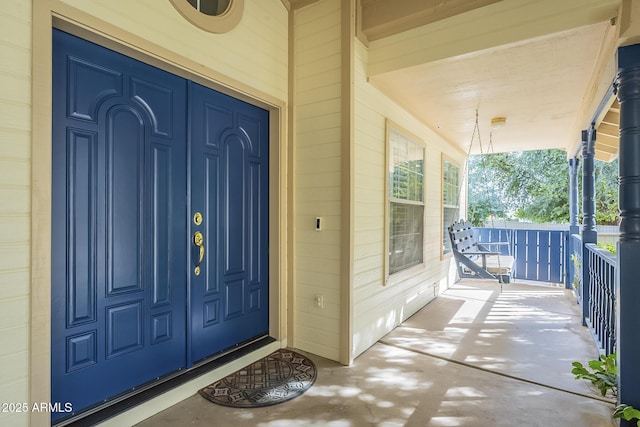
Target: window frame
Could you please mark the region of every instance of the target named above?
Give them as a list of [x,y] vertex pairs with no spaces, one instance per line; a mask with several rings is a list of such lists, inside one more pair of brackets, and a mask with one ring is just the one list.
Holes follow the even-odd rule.
[[[384,200],[385,204],[384,221],[384,285],[401,281],[414,275],[425,268],[425,261],[426,247],[425,240],[427,208],[426,197],[427,180],[426,175],[427,148],[425,142],[420,138],[389,119],[385,120],[385,151]],[[420,146],[423,154],[422,159],[423,163],[422,172],[422,201],[418,203],[408,200],[406,205],[419,205],[423,206],[422,228],[422,260],[418,263],[392,273],[390,271],[390,255],[391,227],[390,223],[391,219],[391,205],[394,201],[390,194],[392,186],[390,179],[391,175],[390,165],[392,153],[392,142],[390,136],[394,131],[404,138]]]
[[223,13],[216,16],[212,15],[208,15],[199,11],[195,8],[186,0],[168,0],[173,6],[183,17],[194,25],[203,30],[211,33],[220,34],[225,33],[230,31],[238,25],[242,17],[244,8],[244,0],[231,0],[227,10]]
[[[445,238],[448,238],[448,225],[445,224],[446,217],[445,213],[445,209],[453,209],[457,210],[459,216],[462,203],[461,197],[462,193],[462,181],[463,177],[461,175],[462,171],[459,163],[443,153],[441,160],[441,197],[440,199],[441,207],[440,211],[441,215],[441,252],[440,250],[441,259],[450,258],[453,254],[450,245],[448,251],[446,250],[444,242],[445,242]],[[450,205],[445,203],[445,163],[449,164],[457,169],[457,182],[456,191],[457,205]]]

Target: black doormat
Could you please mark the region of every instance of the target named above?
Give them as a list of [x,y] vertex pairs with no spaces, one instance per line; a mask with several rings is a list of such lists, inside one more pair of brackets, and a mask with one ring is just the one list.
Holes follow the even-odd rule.
[[317,376],[317,371],[313,362],[305,356],[287,349],[280,349],[260,360],[200,390],[201,395],[212,402],[223,406],[245,408],[253,408],[273,405],[290,400],[302,394],[312,386]]

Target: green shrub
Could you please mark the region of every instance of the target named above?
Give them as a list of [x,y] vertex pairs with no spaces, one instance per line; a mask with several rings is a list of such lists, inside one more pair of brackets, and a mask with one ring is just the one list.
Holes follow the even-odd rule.
[[615,244],[610,242],[604,243],[602,242],[598,242],[597,245],[602,248],[606,250],[615,255],[617,253],[617,249]]
[[[615,352],[609,355],[602,355],[596,360],[592,360],[587,363],[589,369],[579,362],[572,362],[573,368],[571,372],[574,374],[576,379],[584,379],[589,381],[600,390],[602,396],[604,396],[610,391],[615,396],[617,396],[617,377],[616,354]],[[631,406],[623,404],[618,404],[612,416],[614,419],[621,418],[628,421],[637,420],[636,425],[640,427],[640,411]]]
[[640,411],[631,406],[620,404],[616,408],[613,414],[613,418],[620,418],[624,419],[628,421],[637,420],[636,425],[640,427]]
[[589,381],[600,390],[602,396],[606,395],[609,390],[615,397],[617,394],[617,377],[616,354],[614,353],[609,355],[602,355],[596,360],[592,360],[588,362],[589,370],[579,362],[572,362],[573,369],[570,373],[574,374],[576,379],[584,379]]
[[571,259],[573,263],[574,267],[574,277],[572,282],[573,288],[575,291],[579,291],[580,279],[581,264],[579,256],[576,254],[571,254]]

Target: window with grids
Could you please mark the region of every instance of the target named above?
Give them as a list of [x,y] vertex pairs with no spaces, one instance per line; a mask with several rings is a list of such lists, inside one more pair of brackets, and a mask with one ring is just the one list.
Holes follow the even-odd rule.
[[389,233],[389,275],[423,262],[424,198],[424,158],[425,154],[424,145],[419,141],[403,133],[397,128],[388,125],[388,173]]
[[451,244],[448,232],[448,227],[454,222],[458,220],[459,212],[460,179],[459,172],[459,167],[448,160],[444,158],[443,163],[442,190],[443,204],[443,254],[451,253]]
[[238,25],[241,19],[244,8],[244,0],[169,0],[176,10],[186,19],[194,25],[205,31],[218,34],[226,33],[230,31]]
[[202,13],[212,16],[218,16],[224,14],[228,9],[230,5],[230,0],[187,0],[189,4],[197,10]]

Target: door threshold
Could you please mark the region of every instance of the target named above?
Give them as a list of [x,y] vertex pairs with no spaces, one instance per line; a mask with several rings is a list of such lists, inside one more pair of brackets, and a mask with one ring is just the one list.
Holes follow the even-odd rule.
[[117,397],[110,403],[92,408],[72,417],[56,421],[52,426],[57,427],[70,426],[75,427],[94,426],[146,402],[188,382],[243,357],[276,341],[273,337],[265,336],[219,356],[207,361],[202,362],[189,370],[180,371],[169,376],[162,381],[147,387],[130,395],[126,395],[116,402]]

